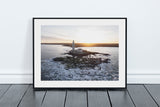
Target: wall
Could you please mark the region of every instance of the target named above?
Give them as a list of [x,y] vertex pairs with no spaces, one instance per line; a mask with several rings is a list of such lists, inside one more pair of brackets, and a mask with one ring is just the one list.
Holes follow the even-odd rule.
[[4,0],[0,2],[0,63],[0,83],[32,83],[32,17],[90,17],[94,16],[99,17],[128,17],[128,74],[128,83],[160,83],[160,67],[159,63],[160,59],[160,48],[159,50],[160,42],[160,13],[159,15],[160,5],[159,7],[160,1],[158,0],[98,0],[37,0]]

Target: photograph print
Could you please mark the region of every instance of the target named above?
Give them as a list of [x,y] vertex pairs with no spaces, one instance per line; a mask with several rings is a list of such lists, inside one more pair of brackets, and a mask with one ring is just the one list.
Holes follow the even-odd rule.
[[51,18],[47,19],[36,18],[33,20],[34,26],[34,87],[37,88],[96,88],[100,87],[109,88],[125,88],[126,84],[126,74],[125,76],[126,70],[125,63],[126,57],[125,53],[126,25],[126,18],[107,19],[93,19],[95,18],[89,19],[57,19]]

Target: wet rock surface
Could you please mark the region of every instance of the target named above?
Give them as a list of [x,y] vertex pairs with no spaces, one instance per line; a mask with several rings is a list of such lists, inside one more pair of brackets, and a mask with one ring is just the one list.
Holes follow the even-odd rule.
[[67,70],[73,68],[81,68],[79,69],[92,68],[99,69],[100,70],[101,69],[98,65],[102,63],[109,63],[110,59],[107,59],[103,60],[100,58],[87,58],[89,57],[85,58],[73,57],[66,56],[68,57],[59,57],[53,58],[53,61],[61,62],[60,63],[65,65],[65,69]]
[[78,68],[66,69],[64,64],[60,63],[62,62],[58,62],[51,60],[50,61],[42,62],[42,67],[41,65],[42,70],[41,77],[42,80],[102,80],[115,81],[119,80],[119,74],[117,69],[117,71],[113,71],[111,68],[112,64],[111,66],[109,63],[102,63],[91,69],[90,67],[88,68],[84,68],[82,69]]

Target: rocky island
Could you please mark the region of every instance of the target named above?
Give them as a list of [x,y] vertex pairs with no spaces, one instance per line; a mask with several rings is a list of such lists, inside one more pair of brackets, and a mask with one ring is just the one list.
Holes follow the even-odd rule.
[[[92,52],[85,50],[79,49],[75,49],[74,45],[74,41],[73,40],[72,49],[72,50],[67,53],[64,53],[70,55],[70,56],[63,57],[59,57],[53,58],[54,61],[58,61],[65,65],[66,66],[65,69],[77,68],[83,69],[88,68],[93,68],[97,66],[102,63],[109,63],[110,59],[108,58],[104,59],[100,58],[94,58],[94,55],[99,54],[107,56],[109,56],[109,54],[105,54],[96,52]],[[99,69],[101,69],[100,67]]]
[[[65,53],[64,52],[65,56],[61,57],[56,57],[54,58],[49,62],[47,64],[50,64],[44,66],[48,66],[47,70],[46,68],[45,71],[46,72],[42,72],[42,80],[118,80],[118,71],[114,71],[116,70],[112,69],[112,65],[110,64],[110,60],[108,56],[110,56],[110,54],[106,53],[93,52],[78,48],[75,49],[75,45],[73,40],[72,44],[72,48],[69,52]],[[96,56],[104,56],[103,58]],[[45,63],[43,63],[42,62],[42,67]],[[41,69],[43,70],[43,68]],[[51,65],[53,66],[50,66]]]

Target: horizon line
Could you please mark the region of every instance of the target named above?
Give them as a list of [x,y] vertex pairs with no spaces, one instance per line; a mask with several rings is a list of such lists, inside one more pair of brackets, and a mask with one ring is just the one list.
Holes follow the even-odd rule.
[[[73,43],[65,42],[56,42],[58,43],[54,42],[55,43],[51,42],[41,42],[41,44],[71,44]],[[111,43],[113,42],[107,43],[84,43],[80,42],[82,43],[74,43],[77,44],[119,44],[119,42]]]

